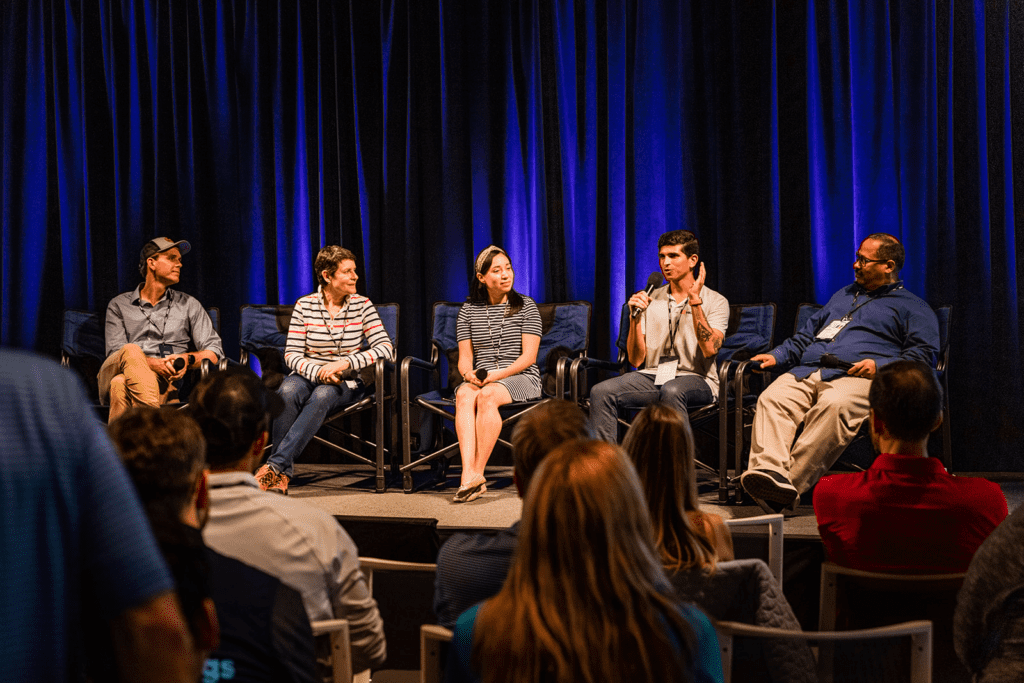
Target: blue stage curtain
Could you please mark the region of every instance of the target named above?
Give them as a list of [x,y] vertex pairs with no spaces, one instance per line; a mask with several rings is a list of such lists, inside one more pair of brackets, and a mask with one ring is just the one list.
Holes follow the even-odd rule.
[[932,303],[954,305],[951,387],[958,470],[1017,470],[1024,401],[1017,266],[1024,246],[1015,229],[1022,205],[1024,6],[1011,0],[808,0],[804,2],[584,0],[427,3],[397,0],[26,0],[2,3],[2,255],[0,273],[1,343],[56,353],[62,308],[102,309],[111,296],[137,285],[137,250],[151,236],[166,235],[191,241],[180,288],[223,310],[226,349],[237,348],[237,309],[242,303],[290,302],[314,288],[311,260],[319,246],[337,242],[355,251],[365,294],[402,304],[400,354],[425,353],[432,302],[465,298],[474,253],[492,242],[510,251],[519,290],[541,301],[584,299],[594,302],[592,355],[610,355],[621,305],[657,269],[656,240],[662,231],[683,227],[698,233],[710,284],[734,302],[774,301],[779,304],[778,340],[789,336],[797,302],[822,301],[850,280],[857,242],[876,230],[893,233],[906,244],[906,286]]

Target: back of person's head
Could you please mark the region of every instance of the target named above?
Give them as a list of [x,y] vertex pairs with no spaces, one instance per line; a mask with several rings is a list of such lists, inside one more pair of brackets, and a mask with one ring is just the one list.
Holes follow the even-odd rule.
[[207,652],[216,647],[219,636],[210,594],[210,568],[206,550],[199,531],[185,523],[184,510],[192,503],[206,466],[204,437],[196,421],[185,412],[146,406],[134,406],[109,426],[108,430],[141,500],[161,551],[173,575],[178,599],[197,648]]
[[586,424],[586,416],[576,404],[566,400],[551,400],[535,408],[517,422],[512,434],[513,463],[518,485],[523,495],[527,491],[533,474],[546,455],[565,442],[587,437],[589,433]]
[[699,510],[696,485],[694,439],[688,419],[674,408],[661,403],[653,403],[644,408],[633,421],[623,441],[623,447],[637,469],[646,497],[653,524],[656,544],[667,570],[678,571],[697,566],[714,566],[715,553],[710,541],[696,531],[686,512]]
[[279,412],[281,399],[263,384],[253,371],[244,367],[235,366],[219,372],[212,373],[201,381],[190,394],[189,409],[201,428],[207,443],[207,460],[212,468],[222,468],[234,464],[245,456],[262,433],[269,430],[272,417]]
[[894,437],[904,441],[915,442],[926,438],[941,422],[943,398],[942,388],[932,368],[926,364],[918,361],[899,360],[887,364],[877,371],[869,390],[869,404],[876,417],[883,422],[887,431]]
[[515,559],[502,590],[479,611],[472,657],[483,681],[543,680],[560,681],[649,680],[684,680],[691,664],[692,631],[675,606],[670,587],[654,547],[652,530],[637,473],[620,447],[597,440],[575,440],[555,448],[539,465],[527,494]]
[[166,410],[148,406],[137,406],[130,409],[108,427],[109,433],[118,450],[152,523],[170,520],[181,521],[183,510],[190,504],[198,482],[206,465],[206,442],[198,425],[192,417],[180,411]]

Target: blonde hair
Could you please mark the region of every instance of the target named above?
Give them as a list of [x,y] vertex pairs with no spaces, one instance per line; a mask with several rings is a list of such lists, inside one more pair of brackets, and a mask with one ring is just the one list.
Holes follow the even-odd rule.
[[637,474],[621,448],[598,440],[576,440],[561,445],[545,458],[534,475],[526,497],[515,559],[502,590],[479,609],[473,647],[474,666],[484,682],[524,681],[592,682],[610,680],[687,680],[686,672],[692,672],[693,630],[680,613],[654,547],[652,529]]
[[695,445],[688,419],[672,407],[659,403],[653,403],[644,408],[634,420],[623,441],[623,447],[637,469],[646,497],[653,524],[656,546],[660,553],[663,564],[668,571],[674,572],[700,566],[713,568],[716,562],[715,550],[710,540],[696,530],[686,512],[699,510],[696,486],[695,465]]

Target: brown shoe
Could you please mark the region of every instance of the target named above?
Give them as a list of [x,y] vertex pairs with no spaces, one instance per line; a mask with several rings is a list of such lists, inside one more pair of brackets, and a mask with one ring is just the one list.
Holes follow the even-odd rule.
[[290,479],[287,475],[282,474],[278,474],[275,483],[267,489],[269,492],[278,493],[282,495],[287,495],[288,486]]
[[256,479],[260,489],[266,491],[270,489],[277,484],[278,479],[282,476],[274,470],[267,464],[265,464],[259,468],[255,474]]

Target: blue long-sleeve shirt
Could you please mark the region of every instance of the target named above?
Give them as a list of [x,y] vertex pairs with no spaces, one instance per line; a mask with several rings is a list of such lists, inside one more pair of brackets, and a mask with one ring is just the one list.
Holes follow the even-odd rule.
[[[820,368],[825,381],[846,375],[846,370],[820,367],[819,362],[822,355],[831,353],[841,360],[855,363],[865,358],[873,358],[878,369],[891,361],[902,359],[922,361],[934,367],[939,346],[938,322],[935,313],[927,303],[904,288],[902,280],[870,291],[854,283],[836,292],[825,306],[814,314],[798,332],[770,352],[776,358],[779,370],[787,370],[798,378],[804,378]],[[816,334],[834,320],[840,320],[849,314],[851,321],[830,341],[816,340]]]

